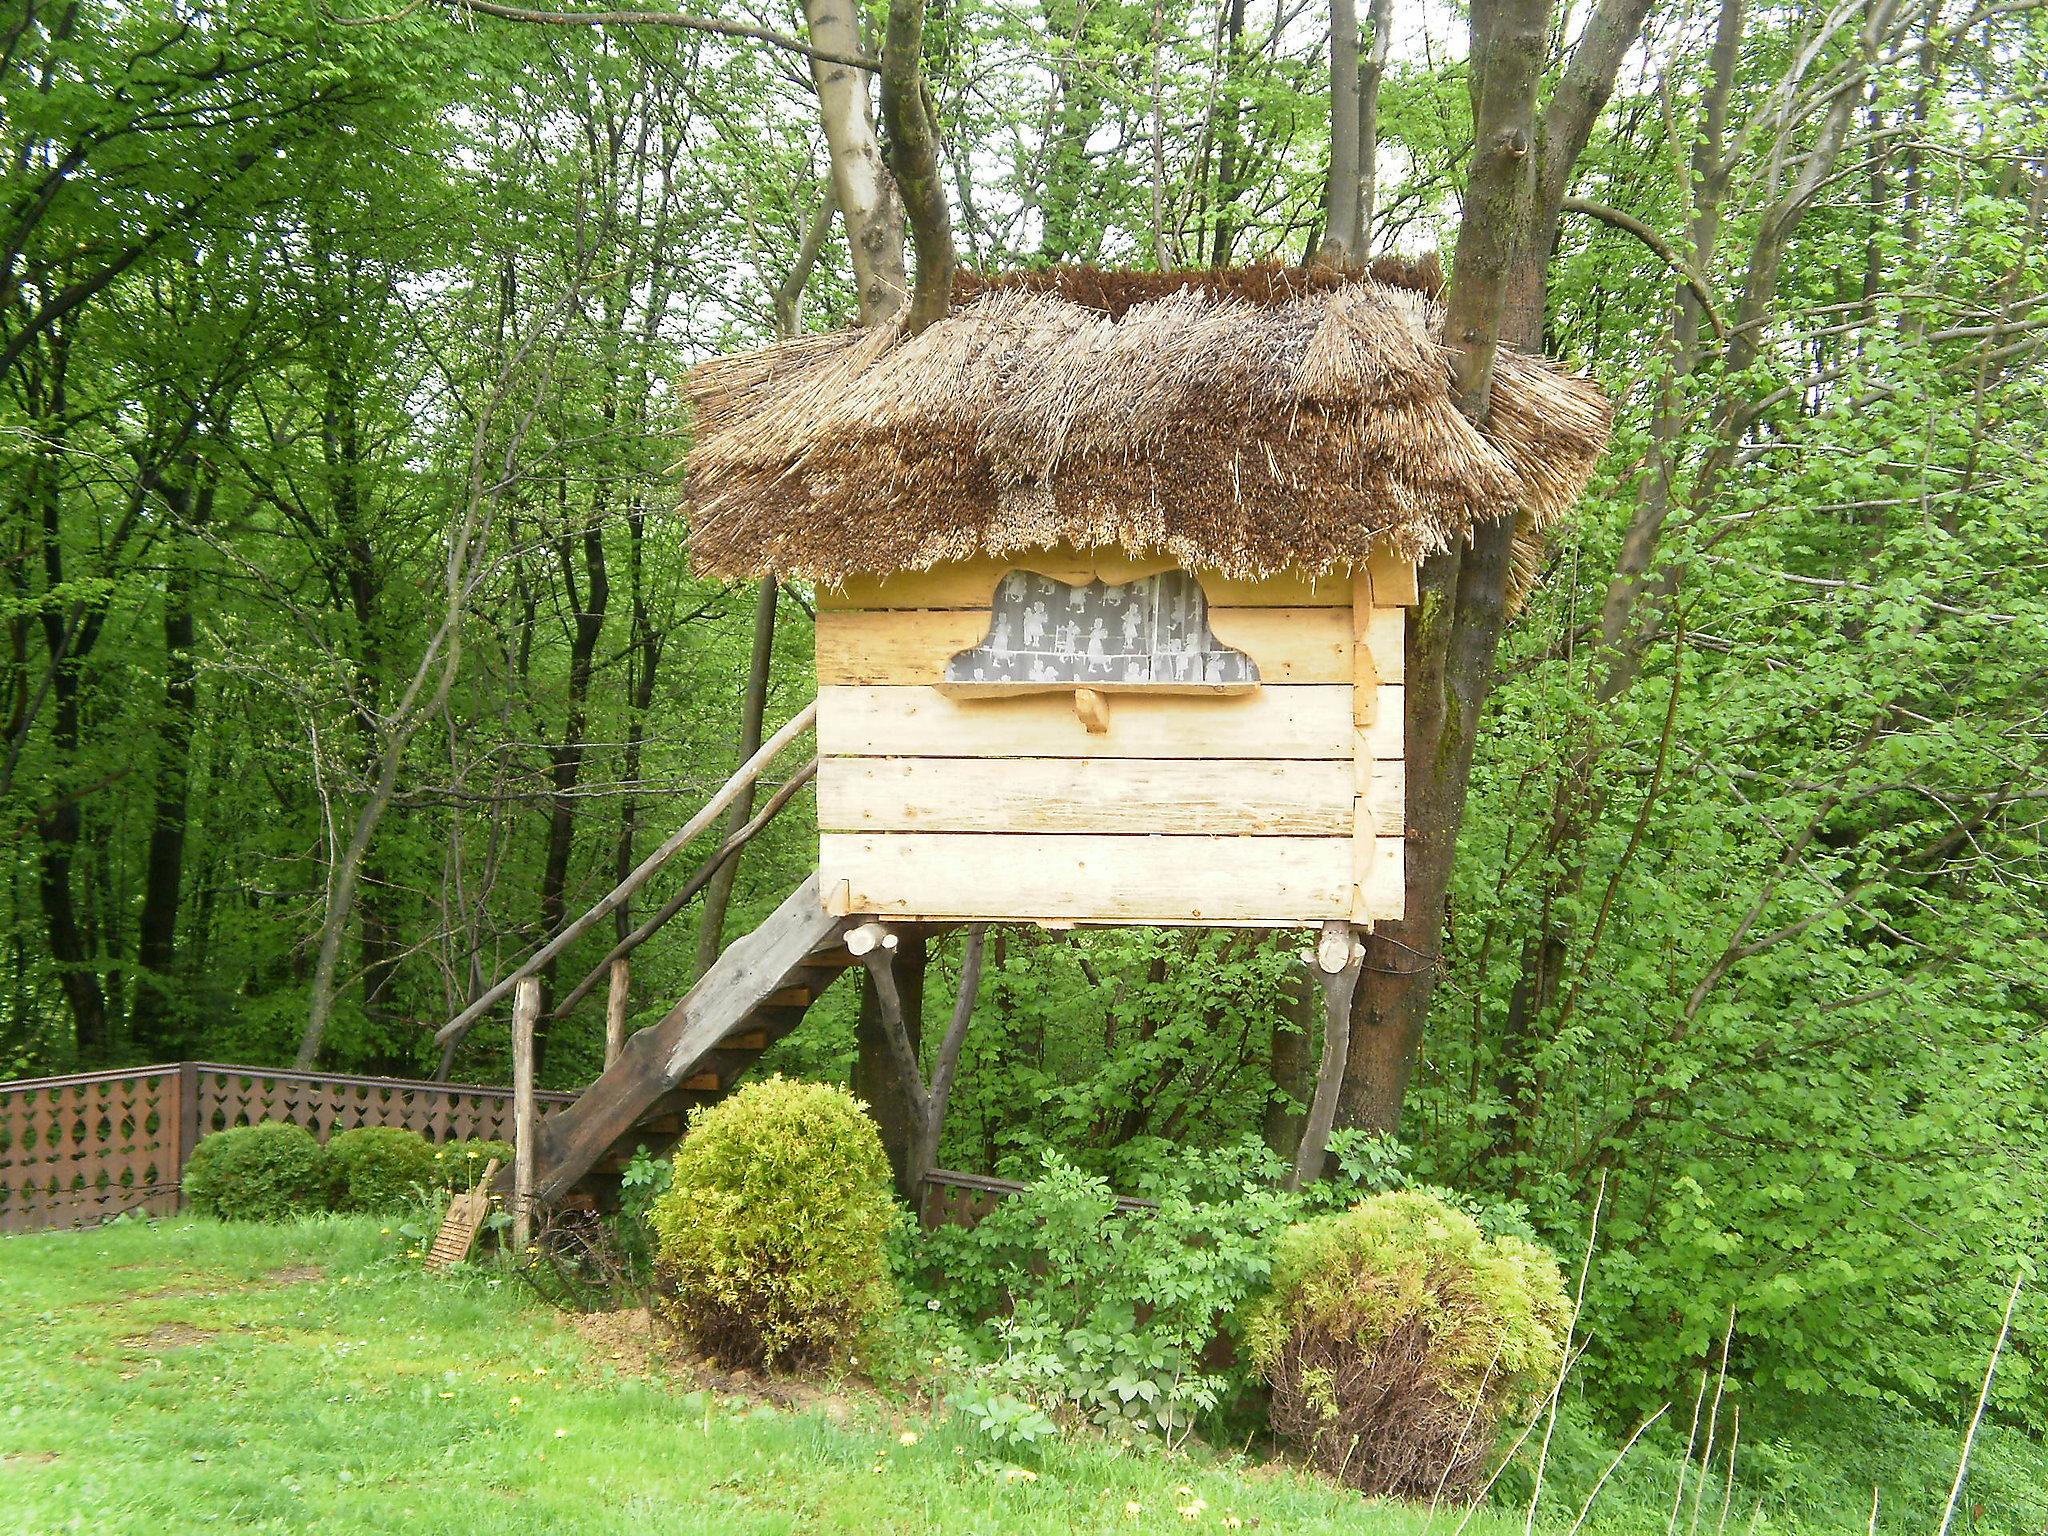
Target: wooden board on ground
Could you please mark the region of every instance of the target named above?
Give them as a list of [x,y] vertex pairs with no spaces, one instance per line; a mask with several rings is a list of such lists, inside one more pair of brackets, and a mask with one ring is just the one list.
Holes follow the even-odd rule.
[[467,1256],[490,1209],[488,1187],[498,1168],[498,1159],[492,1159],[484,1169],[476,1190],[454,1196],[424,1265],[428,1270],[441,1270],[462,1262]]

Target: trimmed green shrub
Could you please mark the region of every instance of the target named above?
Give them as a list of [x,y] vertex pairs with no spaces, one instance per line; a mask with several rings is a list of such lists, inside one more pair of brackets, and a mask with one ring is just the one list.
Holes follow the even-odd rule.
[[401,1208],[415,1198],[418,1190],[436,1186],[438,1166],[436,1148],[418,1133],[396,1127],[362,1127],[333,1135],[325,1147],[328,1202],[338,1212],[379,1213]]
[[323,1151],[309,1131],[289,1122],[266,1122],[217,1132],[202,1139],[187,1162],[181,1185],[193,1210],[225,1220],[276,1221],[323,1207]]
[[1571,1312],[1557,1262],[1547,1251],[1515,1236],[1486,1237],[1474,1220],[1429,1193],[1405,1191],[1372,1196],[1347,1211],[1290,1227],[1276,1244],[1272,1289],[1246,1319],[1247,1355],[1272,1387],[1271,1420],[1275,1433],[1303,1448],[1320,1470],[1369,1494],[1427,1498],[1474,1489],[1483,1478],[1503,1421],[1549,1388],[1561,1363]]
[[883,1248],[896,1216],[887,1161],[879,1136],[860,1103],[839,1087],[788,1081],[778,1076],[754,1083],[709,1109],[698,1111],[674,1158],[672,1185],[649,1212],[657,1243],[657,1267],[673,1317],[711,1357],[728,1366],[808,1367],[832,1359],[896,1305]]
[[468,1192],[480,1184],[485,1169],[494,1158],[502,1168],[510,1168],[514,1158],[514,1148],[510,1142],[492,1139],[451,1140],[438,1149],[436,1178],[439,1185],[457,1192]]

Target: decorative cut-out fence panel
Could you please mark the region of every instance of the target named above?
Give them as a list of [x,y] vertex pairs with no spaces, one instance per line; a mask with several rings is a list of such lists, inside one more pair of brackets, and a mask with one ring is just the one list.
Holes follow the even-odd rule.
[[[211,1131],[272,1120],[298,1123],[323,1142],[338,1131],[364,1126],[392,1126],[415,1130],[435,1143],[474,1138],[510,1139],[512,1128],[511,1088],[188,1062],[0,1083],[0,1233],[88,1225],[133,1210],[166,1215],[180,1207],[179,1178],[194,1146]],[[569,1092],[537,1093],[542,1115],[576,1098]]]

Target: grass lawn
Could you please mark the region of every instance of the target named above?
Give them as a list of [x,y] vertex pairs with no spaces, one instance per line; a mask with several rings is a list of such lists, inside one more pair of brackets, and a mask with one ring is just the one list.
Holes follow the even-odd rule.
[[[970,1436],[860,1397],[794,1413],[635,1375],[512,1282],[477,1271],[432,1278],[399,1257],[375,1220],[329,1218],[276,1229],[189,1221],[117,1225],[89,1233],[0,1238],[0,1529],[175,1536],[195,1530],[433,1533],[719,1533],[846,1532],[1047,1533],[1238,1528],[1390,1536],[1426,1530],[1425,1511],[1370,1504],[1293,1473],[1191,1455],[1129,1454],[1097,1441],[1060,1442],[1013,1468]],[[1470,1536],[1519,1534],[1522,1520],[1483,1513],[1465,1527]],[[1442,1536],[1459,1524],[1455,1510],[1434,1522]]]

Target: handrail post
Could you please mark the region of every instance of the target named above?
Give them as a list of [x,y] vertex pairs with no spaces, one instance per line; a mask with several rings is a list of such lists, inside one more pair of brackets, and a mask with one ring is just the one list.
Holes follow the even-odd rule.
[[629,961],[622,957],[611,961],[606,1013],[605,1068],[609,1069],[616,1061],[623,1050],[626,1038],[630,980]]
[[717,792],[692,818],[579,918],[567,925],[506,977],[491,986],[465,1010],[437,1031],[434,1042],[446,1047],[501,1000],[519,982],[539,972],[570,945],[614,911],[722,814],[798,736],[815,723],[819,706],[814,698],[743,763]]
[[525,977],[517,985],[513,1018],[514,1127],[515,1142],[512,1239],[516,1259],[522,1261],[531,1241],[536,1124],[534,1033],[540,1006],[540,983],[538,977]]

